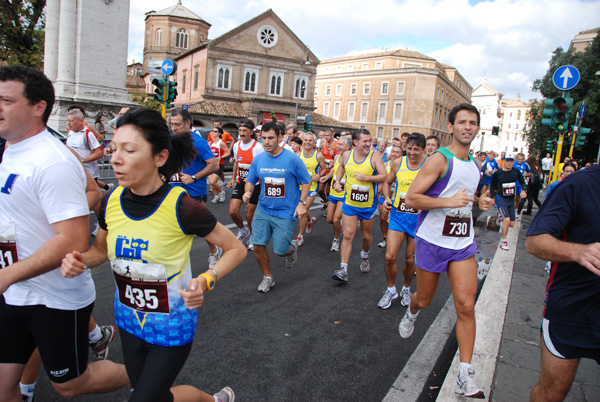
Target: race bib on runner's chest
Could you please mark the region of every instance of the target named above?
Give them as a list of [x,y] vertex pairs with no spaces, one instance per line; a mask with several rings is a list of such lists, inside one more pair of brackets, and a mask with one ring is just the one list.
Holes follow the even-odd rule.
[[406,193],[401,193],[397,195],[400,197],[399,203],[397,208],[398,212],[405,213],[414,214],[418,214],[419,211],[416,209],[407,207],[405,203],[405,201]]
[[249,172],[250,166],[250,164],[244,164],[238,163],[238,176],[240,180],[240,181],[245,180]]
[[148,264],[117,259],[111,260],[111,266],[118,290],[119,301],[126,306],[141,312],[170,314],[169,299],[166,272],[165,266],[161,264]]
[[279,178],[265,177],[264,188],[265,193],[265,197],[272,198],[285,198],[285,178]]
[[15,232],[14,225],[9,224],[0,226],[0,268],[4,268],[18,261],[17,245]]
[[470,225],[471,217],[469,216],[466,217],[450,216],[447,215],[444,223],[442,235],[450,237],[470,237]]
[[369,194],[370,186],[359,185],[354,183],[351,187],[351,191],[350,196],[351,200],[356,202],[365,203],[369,201]]
[[502,186],[502,195],[505,196],[510,196],[515,195],[516,183],[503,183]]

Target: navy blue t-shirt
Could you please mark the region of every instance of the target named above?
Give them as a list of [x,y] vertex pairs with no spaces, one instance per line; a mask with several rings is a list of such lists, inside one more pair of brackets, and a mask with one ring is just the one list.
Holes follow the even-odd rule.
[[[597,204],[600,197],[600,164],[574,173],[563,179],[542,206],[527,232],[527,236],[543,234],[547,234],[571,243],[588,244],[600,242],[600,209]],[[546,304],[543,317],[553,322],[588,327],[600,332],[600,276],[594,274],[584,267],[574,262],[553,264],[547,287]]]

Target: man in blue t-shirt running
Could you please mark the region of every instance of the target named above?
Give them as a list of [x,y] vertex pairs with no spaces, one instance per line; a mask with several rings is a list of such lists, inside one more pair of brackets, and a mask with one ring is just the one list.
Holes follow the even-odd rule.
[[254,216],[251,243],[254,244],[255,257],[263,273],[263,279],[258,288],[259,292],[266,293],[276,284],[270,270],[269,256],[266,247],[273,237],[273,250],[275,254],[286,257],[286,267],[291,268],[297,260],[297,242],[292,239],[296,220],[307,213],[306,205],[311,181],[311,177],[301,159],[292,152],[282,148],[280,143],[284,134],[276,123],[269,122],[262,126],[262,145],[265,151],[254,158],[251,164],[247,177],[243,199],[246,203],[250,201],[255,185],[261,182],[261,191],[256,211]]

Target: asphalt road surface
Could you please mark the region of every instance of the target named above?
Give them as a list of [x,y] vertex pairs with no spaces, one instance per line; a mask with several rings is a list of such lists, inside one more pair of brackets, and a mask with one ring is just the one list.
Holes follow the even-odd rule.
[[[398,325],[405,311],[398,298],[387,311],[376,307],[386,287],[384,268],[385,250],[376,246],[381,239],[378,215],[373,226],[374,240],[370,255],[371,273],[364,274],[359,271],[361,243],[360,234],[355,237],[349,267],[349,283],[342,283],[331,279],[333,271],[339,267],[339,253],[330,252],[332,228],[316,208],[310,212],[319,219],[313,233],[305,235],[305,244],[299,249],[298,262],[292,269],[285,268],[285,259],[273,255],[270,245],[271,267],[277,284],[266,295],[257,291],[262,275],[252,252],[230,275],[220,281],[212,292],[206,295],[204,304],[199,311],[198,328],[192,351],[175,384],[190,384],[212,394],[226,386],[232,386],[238,401],[381,401],[403,369],[450,295],[450,288],[446,275],[441,276],[438,292],[430,308],[421,312],[413,334],[409,339],[402,339],[398,332]],[[113,308],[114,282],[107,263],[92,271],[98,293],[93,315],[99,324],[114,323]],[[420,400],[435,400],[435,382],[441,383],[456,348],[453,335],[441,342],[447,346],[419,376],[429,379]],[[196,276],[207,268],[208,248],[204,240],[195,238],[191,253],[193,271]],[[482,257],[492,258],[500,234],[482,229],[476,229]],[[55,393],[44,373],[39,376],[35,394],[36,402],[68,400]],[[80,396],[72,401],[127,401],[130,389],[121,389],[110,394]],[[207,205],[221,223],[233,226],[227,212],[231,189],[227,189],[228,197],[225,203]],[[118,336],[110,347],[109,359],[122,363],[120,340]],[[399,253],[399,272],[403,266],[404,246]],[[402,274],[397,278],[397,287],[402,285]]]

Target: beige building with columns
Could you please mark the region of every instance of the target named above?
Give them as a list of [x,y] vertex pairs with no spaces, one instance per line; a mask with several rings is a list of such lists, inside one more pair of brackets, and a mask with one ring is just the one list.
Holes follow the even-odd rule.
[[389,138],[399,137],[402,132],[419,132],[427,136],[435,133],[445,146],[450,140],[447,124],[449,112],[457,104],[470,102],[472,87],[455,68],[441,63],[432,58],[414,51],[406,50],[392,50],[323,60],[318,67],[314,95],[317,112],[345,123],[368,129],[372,135],[381,138]]

